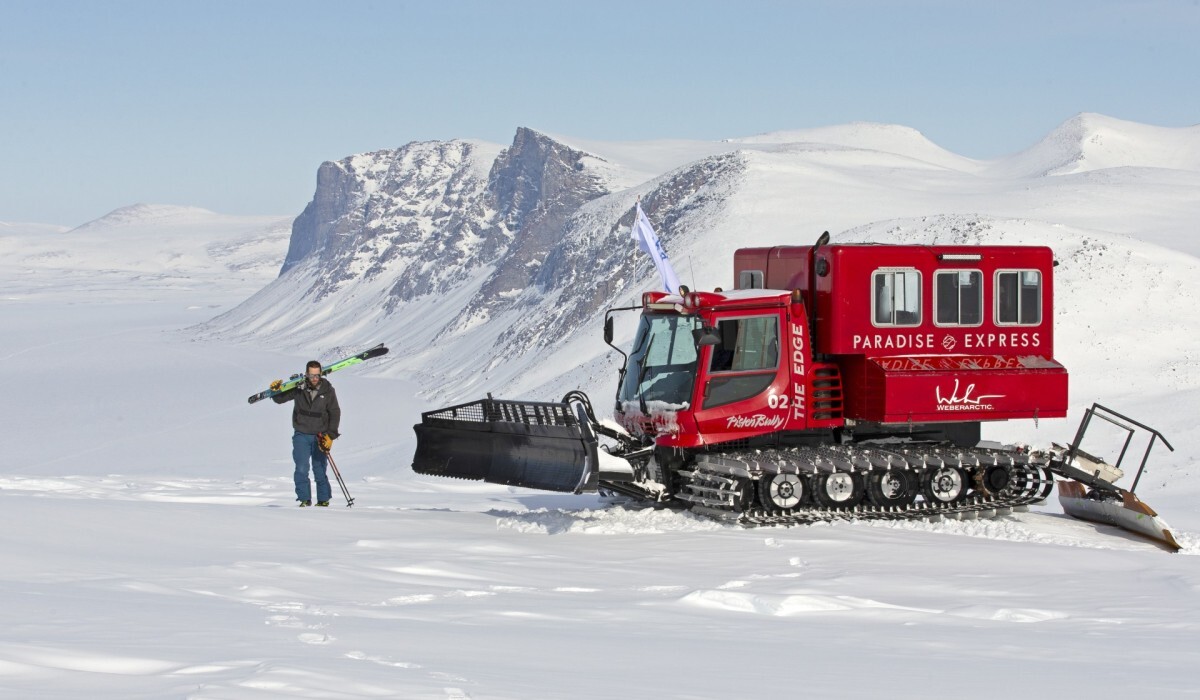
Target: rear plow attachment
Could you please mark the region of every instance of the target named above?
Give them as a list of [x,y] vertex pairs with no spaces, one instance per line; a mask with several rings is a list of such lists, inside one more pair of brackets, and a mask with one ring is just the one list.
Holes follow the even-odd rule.
[[[1079,519],[1115,526],[1137,535],[1151,539],[1169,551],[1176,552],[1181,548],[1167,524],[1159,518],[1156,512],[1137,497],[1134,492],[1143,473],[1152,448],[1159,440],[1170,450],[1175,450],[1160,432],[1098,404],[1094,404],[1086,412],[1073,442],[1069,447],[1056,446],[1057,456],[1050,463],[1052,472],[1066,479],[1058,482],[1060,504],[1066,514]],[[1125,441],[1115,466],[1085,452],[1079,447],[1094,417],[1126,431]],[[1139,429],[1151,435],[1131,488],[1127,491],[1113,483],[1125,474],[1120,467],[1134,435]]]
[[597,433],[611,433],[597,423],[587,397],[579,392],[570,392],[559,403],[504,400],[489,398],[423,413],[421,424],[416,425],[417,445],[412,467],[417,473],[465,479],[551,491],[577,493],[597,491],[603,478],[631,478],[633,469],[625,460],[601,451]]

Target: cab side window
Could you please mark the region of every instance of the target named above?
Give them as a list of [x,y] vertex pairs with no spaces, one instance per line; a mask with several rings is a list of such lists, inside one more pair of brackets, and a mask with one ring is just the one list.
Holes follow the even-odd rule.
[[872,319],[875,326],[913,326],[921,324],[921,276],[917,270],[885,270],[877,271],[873,274]]
[[952,271],[940,271],[935,274],[935,323],[940,326],[977,326],[982,324],[982,289],[983,277],[982,272],[975,270],[954,270]]
[[708,369],[711,376],[707,384],[703,407],[709,408],[750,398],[765,390],[773,382],[779,363],[779,321],[777,315],[719,320],[716,326],[721,339],[721,344],[712,346]]
[[996,325],[1040,325],[1042,318],[1041,272],[1037,270],[1011,270],[996,272]]

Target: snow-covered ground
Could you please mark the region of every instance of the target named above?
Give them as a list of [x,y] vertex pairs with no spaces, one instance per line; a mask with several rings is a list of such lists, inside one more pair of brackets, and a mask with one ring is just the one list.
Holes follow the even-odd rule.
[[[273,278],[288,244],[276,217],[224,217],[199,210],[151,207],[68,232],[33,226],[0,228],[0,356],[4,364],[4,458],[0,473],[0,600],[0,696],[16,698],[680,698],[1125,696],[1190,697],[1198,693],[1193,668],[1200,659],[1200,511],[1197,507],[1196,359],[1171,353],[1194,342],[1196,316],[1147,310],[1138,329],[1147,352],[1129,357],[1134,341],[1104,342],[1139,305],[1196,298],[1192,241],[1180,241],[1173,253],[1107,237],[1082,244],[1089,230],[1067,230],[1059,277],[1100,296],[1109,284],[1120,296],[1057,310],[1074,324],[1057,336],[1077,385],[1132,401],[1131,413],[1166,432],[1177,452],[1152,456],[1156,475],[1138,491],[1171,522],[1185,550],[1176,556],[1119,531],[1066,518],[1055,503],[993,521],[886,524],[846,523],[798,528],[742,529],[670,511],[636,510],[579,497],[414,476],[409,467],[419,413],[418,381],[383,361],[334,375],[345,417],[334,455],[356,503],[345,509],[335,486],[334,508],[297,509],[292,496],[288,409],[244,400],[270,380],[302,369],[306,355],[198,339],[193,327],[230,308]],[[951,236],[969,220],[952,217],[931,224],[919,218],[892,219],[848,233],[880,239],[919,230]],[[1106,254],[1164,274],[1139,298],[1137,280],[1087,278]],[[999,237],[1053,226],[983,217]],[[1042,424],[1041,442],[1070,440],[1074,426]],[[1183,209],[1170,217],[1171,231],[1200,224],[1200,215]],[[1115,378],[1122,367],[1152,384],[1138,387]],[[1118,230],[1129,224],[1116,200],[1108,205]]]
[[1057,515],[1033,513],[993,522],[894,527],[845,524],[777,530],[743,530],[668,512],[597,509],[590,499],[508,493],[501,488],[431,487],[398,473],[364,478],[358,474],[369,458],[352,447],[338,456],[358,505],[320,510],[291,508],[287,477],[192,476],[4,478],[3,507],[9,524],[0,535],[8,563],[0,579],[6,612],[0,642],[0,684],[12,697],[387,698],[717,698],[1014,696],[1116,697],[1134,689],[1167,698],[1195,692],[1197,557],[1165,554],[1152,546]]

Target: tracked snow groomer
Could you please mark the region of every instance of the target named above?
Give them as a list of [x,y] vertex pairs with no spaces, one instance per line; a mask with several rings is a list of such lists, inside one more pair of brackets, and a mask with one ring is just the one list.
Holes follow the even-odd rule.
[[1080,450],[1089,419],[1096,415],[1128,430],[1146,429],[1151,435],[1146,457],[1160,434],[1099,406],[1089,410],[1072,445],[1040,451],[980,445],[982,422],[1066,417],[1068,371],[1053,358],[1053,252],[1047,247],[829,244],[827,233],[812,247],[741,248],[734,256],[735,290],[647,292],[637,307],[608,310],[604,340],[612,346],[614,312],[639,310],[642,317],[632,346],[620,370],[613,423],[598,422],[588,396],[570,391],[560,403],[486,399],[424,413],[412,467],[417,472],[563,492],[605,491],[754,525],[797,523],[846,518],[875,519],[995,517],[1046,499],[1057,475],[1072,481],[1059,492],[1065,510],[1075,516],[1115,524],[1178,549],[1169,530],[1134,494],[1113,484],[1122,470]]

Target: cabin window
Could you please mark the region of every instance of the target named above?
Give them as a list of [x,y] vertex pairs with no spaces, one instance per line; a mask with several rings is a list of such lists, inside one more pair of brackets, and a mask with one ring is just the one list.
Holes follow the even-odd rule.
[[773,383],[779,363],[779,325],[777,315],[720,320],[716,326],[722,342],[711,347],[709,366],[710,377],[702,406],[708,408],[747,399],[759,394]]
[[982,324],[982,272],[975,270],[955,270],[953,271],[940,271],[935,274],[935,324],[942,326],[977,326]]
[[1011,271],[997,271],[996,276],[996,324],[1001,325],[1039,325],[1041,321],[1041,272],[1037,270],[1013,270]]
[[737,289],[760,289],[764,288],[764,273],[760,270],[744,270],[739,273],[738,285]]
[[720,345],[714,345],[709,368],[710,372],[734,371],[773,370],[777,368],[779,343],[778,332],[778,316],[769,316],[719,320],[717,327],[721,340]]
[[875,326],[914,326],[921,324],[921,280],[919,271],[910,270],[896,270],[876,271],[873,276],[873,321]]

